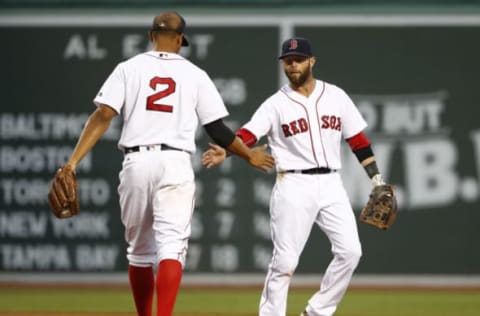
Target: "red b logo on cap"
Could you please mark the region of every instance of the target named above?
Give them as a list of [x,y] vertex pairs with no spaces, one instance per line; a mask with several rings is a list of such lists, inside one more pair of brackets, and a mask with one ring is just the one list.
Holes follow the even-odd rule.
[[290,42],[290,46],[289,49],[292,50],[296,49],[298,47],[298,43],[296,39],[292,39]]

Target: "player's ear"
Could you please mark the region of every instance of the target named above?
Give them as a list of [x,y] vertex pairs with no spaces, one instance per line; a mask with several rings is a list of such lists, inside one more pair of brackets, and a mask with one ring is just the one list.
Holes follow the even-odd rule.
[[148,33],[148,37],[151,43],[152,42],[153,44],[154,40],[154,35],[152,31],[149,31]]
[[181,47],[182,46],[183,38],[183,34],[179,34],[177,37],[177,45]]
[[313,57],[310,57],[310,67],[313,67],[315,65],[316,61],[316,60],[315,56],[311,56]]

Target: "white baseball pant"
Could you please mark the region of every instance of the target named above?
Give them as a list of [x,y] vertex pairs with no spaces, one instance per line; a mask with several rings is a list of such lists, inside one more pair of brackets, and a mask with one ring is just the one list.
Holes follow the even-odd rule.
[[120,198],[121,214],[122,221],[125,227],[125,238],[128,244],[127,257],[130,264],[136,266],[152,266],[165,259],[174,259],[179,261],[184,265],[191,229],[191,222],[194,205],[194,197],[195,189],[194,174],[189,154],[181,151],[173,150],[152,150],[129,153],[125,155],[120,174],[120,183],[118,190]]
[[323,276],[320,286],[320,290],[311,297],[306,309],[310,316],[328,316],[333,315],[349,284],[352,274],[358,263],[361,256],[361,246],[357,230],[356,220],[339,173],[313,175],[305,174],[279,173],[272,192],[270,204],[271,226],[271,232],[273,244],[273,254],[265,281],[259,309],[259,316],[282,316],[286,315],[288,289],[294,272],[298,264],[300,256],[308,239],[313,225],[317,224],[326,235],[332,245],[331,250],[334,256]]

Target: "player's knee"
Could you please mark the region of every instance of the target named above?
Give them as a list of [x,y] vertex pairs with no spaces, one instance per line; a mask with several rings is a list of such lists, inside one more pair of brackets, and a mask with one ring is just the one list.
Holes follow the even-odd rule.
[[127,258],[130,265],[141,267],[153,266],[155,264],[156,260],[156,256],[154,253],[150,254],[135,254],[129,253],[128,255],[127,253]]
[[358,260],[360,259],[362,255],[362,251],[360,243],[356,243],[356,244],[349,248],[348,251],[349,256]]
[[349,266],[353,269],[355,269],[357,266],[359,262],[362,255],[361,249],[357,249],[359,250],[353,250],[348,253],[348,258]]
[[352,268],[355,268],[358,264],[362,255],[362,253],[361,249],[357,249],[349,251],[348,256],[349,261]]
[[165,244],[158,247],[157,250],[157,261],[160,262],[164,260],[170,259],[179,261],[182,265],[182,268],[185,264],[187,252],[187,248],[185,244],[179,243],[168,243],[170,244]]
[[275,258],[273,261],[273,269],[282,274],[288,275],[292,276],[295,270],[298,265],[298,258],[289,258],[285,257],[287,258]]
[[150,266],[156,264],[156,255],[155,244],[148,241],[131,241],[127,250],[127,258],[130,264],[136,266]]
[[362,255],[361,245],[356,245],[351,247],[335,253],[335,256],[347,266],[352,269],[355,269],[359,262]]
[[157,263],[167,259],[177,260],[184,266],[185,264],[188,246],[188,240],[184,238],[173,238],[168,240],[164,240],[161,242],[157,242],[156,248],[157,258]]

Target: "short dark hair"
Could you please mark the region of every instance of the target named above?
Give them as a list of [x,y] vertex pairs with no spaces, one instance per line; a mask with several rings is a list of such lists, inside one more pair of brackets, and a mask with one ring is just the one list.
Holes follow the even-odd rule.
[[[173,32],[179,34],[183,34],[182,46],[189,46],[189,43],[185,36],[184,31],[185,33],[186,24],[185,20],[181,15],[176,12],[172,11],[173,12],[166,12],[159,15],[154,18],[151,29],[152,32]],[[178,19],[179,22],[177,26]]]

